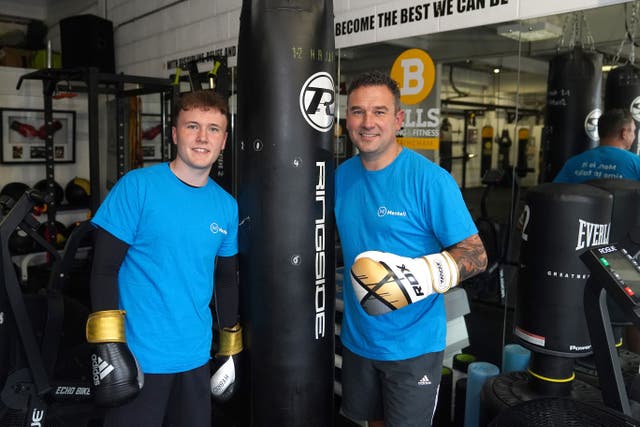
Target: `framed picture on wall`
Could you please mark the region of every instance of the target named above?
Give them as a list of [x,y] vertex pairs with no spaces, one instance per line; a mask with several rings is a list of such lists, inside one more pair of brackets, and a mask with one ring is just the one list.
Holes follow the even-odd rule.
[[143,158],[145,162],[150,161],[160,161],[162,158],[162,116],[158,114],[142,114],[141,122]]
[[[2,131],[0,135],[0,144],[2,148],[0,152],[0,160],[4,163],[44,163],[47,157],[45,146],[46,135],[44,111],[35,109],[0,109],[0,122]],[[75,111],[54,110],[52,123],[53,133],[53,161],[59,163],[70,163],[75,162],[75,141],[76,115]]]

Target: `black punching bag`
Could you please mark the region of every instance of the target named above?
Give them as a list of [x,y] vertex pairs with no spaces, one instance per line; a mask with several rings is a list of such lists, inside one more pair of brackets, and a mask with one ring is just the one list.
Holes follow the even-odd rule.
[[609,243],[609,237],[613,197],[609,192],[584,184],[546,183],[532,188],[527,192],[526,201],[520,221],[522,226],[522,240],[515,326],[515,334],[522,345],[535,352],[573,357],[590,354],[591,348],[582,301],[584,286],[589,275],[589,271],[579,258],[580,254],[591,247]]
[[238,52],[238,112],[239,174],[238,199],[240,215],[239,242],[241,298],[241,318],[245,327],[246,357],[242,375],[248,379],[243,388],[249,399],[245,406],[252,426],[286,426],[329,427],[333,425],[335,272],[334,258],[335,254],[333,209],[334,179],[332,131],[334,126],[335,93],[333,79],[335,67],[332,0],[246,0],[242,3]]
[[449,120],[445,117],[442,121],[440,129],[439,148],[440,166],[449,172],[451,172],[452,168],[452,126]]
[[485,125],[481,131],[481,178],[483,178],[487,172],[491,169],[492,165],[493,145],[494,132],[494,128],[489,125]]
[[518,130],[517,165],[517,175],[521,178],[525,177],[529,171],[527,155],[527,151],[530,137],[530,133],[528,128],[521,128]]
[[581,253],[594,246],[609,243],[613,196],[606,191],[584,184],[546,183],[532,188],[527,192],[526,201],[520,221],[522,228],[522,240],[514,335],[522,345],[532,351],[529,370],[534,376],[536,389],[545,393],[562,395],[568,393],[573,377],[573,359],[590,355],[592,350],[584,310],[583,299],[584,287],[590,272],[578,257]]
[[512,142],[509,133],[507,129],[503,129],[500,137],[498,141],[499,146],[498,161],[498,168],[503,171],[507,171],[511,169],[510,160],[510,153]]
[[602,55],[594,52],[586,52],[581,48],[577,47],[569,51],[558,55],[551,59],[549,66],[547,92],[547,101],[542,146],[543,163],[541,173],[541,182],[551,182],[569,157],[595,147],[598,141],[597,121],[601,114],[601,101]]
[[605,110],[616,108],[621,108],[630,111],[636,123],[636,136],[630,150],[638,155],[638,146],[637,137],[640,126],[640,70],[635,64],[625,64],[614,69],[609,72],[606,79],[604,102]]

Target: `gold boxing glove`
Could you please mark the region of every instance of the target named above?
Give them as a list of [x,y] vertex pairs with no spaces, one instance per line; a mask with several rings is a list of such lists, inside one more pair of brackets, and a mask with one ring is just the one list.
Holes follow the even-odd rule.
[[351,281],[355,294],[363,309],[370,315],[378,315],[388,313],[424,299],[434,292],[443,293],[459,283],[459,270],[455,261],[447,251],[416,258],[410,258],[388,253],[376,251],[366,251],[357,256],[351,269]]

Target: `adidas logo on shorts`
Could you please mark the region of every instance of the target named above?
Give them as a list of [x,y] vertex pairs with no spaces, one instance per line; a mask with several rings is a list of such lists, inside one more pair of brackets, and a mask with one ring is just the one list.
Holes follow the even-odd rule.
[[431,382],[426,374],[418,381],[418,385],[420,386],[429,385],[431,384]]

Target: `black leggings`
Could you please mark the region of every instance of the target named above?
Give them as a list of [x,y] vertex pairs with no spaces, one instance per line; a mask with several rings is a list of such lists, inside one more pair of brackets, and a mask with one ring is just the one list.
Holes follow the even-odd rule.
[[173,374],[144,374],[144,385],[138,396],[131,402],[125,405],[108,410],[105,417],[104,427],[178,427],[182,426],[199,427],[211,427],[210,370],[208,363],[201,367],[185,372]]

